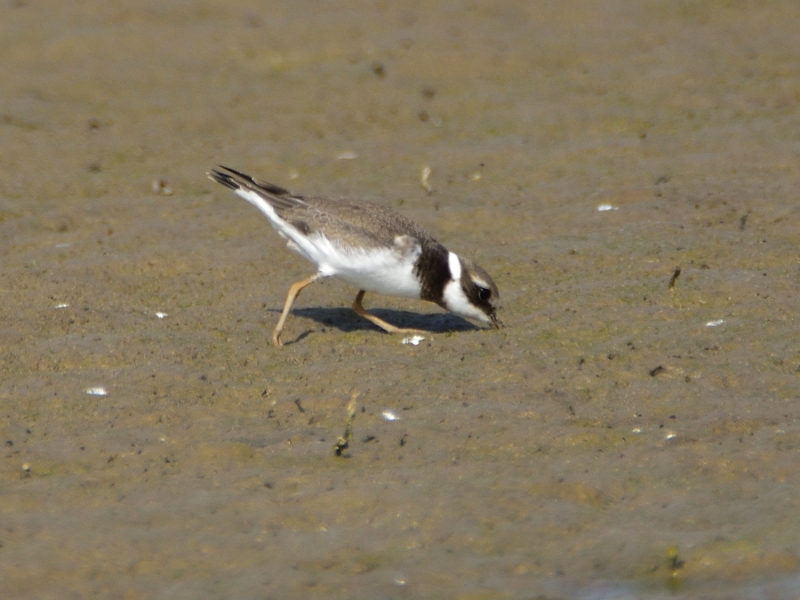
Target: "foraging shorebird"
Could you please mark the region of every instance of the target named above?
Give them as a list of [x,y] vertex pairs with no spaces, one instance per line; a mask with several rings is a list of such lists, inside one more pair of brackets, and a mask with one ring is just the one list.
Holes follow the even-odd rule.
[[230,168],[222,166],[208,173],[209,178],[229,188],[261,211],[281,237],[287,240],[287,247],[316,265],[317,273],[290,286],[281,316],[272,334],[272,343],[281,347],[281,332],[293,304],[300,291],[322,277],[337,276],[359,289],[352,306],[357,314],[390,333],[420,333],[416,330],[398,328],[367,312],[361,304],[366,291],[392,296],[415,298],[430,301],[457,315],[500,327],[494,304],[499,295],[496,285],[487,272],[477,265],[449,251],[413,221],[385,207],[368,202],[298,195]]

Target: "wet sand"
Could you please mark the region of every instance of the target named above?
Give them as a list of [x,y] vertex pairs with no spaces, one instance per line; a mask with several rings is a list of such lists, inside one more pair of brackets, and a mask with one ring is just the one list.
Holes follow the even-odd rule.
[[[800,145],[800,50],[795,41],[800,8],[793,2],[392,3],[84,2],[13,0],[0,7],[0,370],[0,587],[7,598],[796,598],[800,582],[800,356],[797,319]],[[306,288],[284,330],[285,348],[273,349],[268,340],[290,284],[312,273],[309,265],[289,252],[256,210],[204,176],[219,162],[301,192],[354,196],[383,203],[420,222],[449,248],[472,258],[491,272],[501,289],[503,330],[481,330],[426,303],[367,295],[367,308],[396,323],[433,332],[420,346],[405,345],[358,318],[349,308],[356,291],[330,280]],[[358,406],[346,458],[333,455],[355,392]],[[419,181],[424,167],[431,168],[429,192]]]

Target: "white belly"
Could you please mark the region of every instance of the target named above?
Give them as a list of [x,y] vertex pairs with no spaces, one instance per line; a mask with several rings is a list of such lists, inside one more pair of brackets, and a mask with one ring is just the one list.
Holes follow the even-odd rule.
[[323,276],[336,276],[360,289],[385,295],[415,298],[420,298],[421,286],[413,272],[414,264],[421,251],[418,246],[410,252],[401,253],[392,248],[362,250],[343,247],[330,241],[321,235],[309,237],[308,242],[301,248],[292,243],[293,249],[316,265]]

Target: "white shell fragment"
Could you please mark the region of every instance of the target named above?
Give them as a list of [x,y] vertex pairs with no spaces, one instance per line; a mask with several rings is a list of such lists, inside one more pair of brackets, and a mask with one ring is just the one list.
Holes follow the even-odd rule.
[[710,321],[705,324],[708,327],[713,327],[718,326],[724,323],[724,320],[720,319]]
[[56,309],[61,309],[69,307],[69,304],[67,303],[60,303],[55,306]]
[[432,172],[430,167],[426,165],[422,168],[420,178],[420,182],[423,188],[429,193],[431,193],[433,189],[429,182],[429,178]]
[[383,418],[387,421],[393,421],[400,420],[400,416],[399,418],[394,412],[387,410],[386,410],[382,412],[382,414]]
[[610,204],[606,204],[604,203],[605,204],[600,204],[596,207],[598,212],[610,211],[615,210],[613,211],[619,210],[619,208]]
[[83,393],[94,396],[106,396],[107,392],[106,388],[98,386],[96,387],[90,387],[85,389]]
[[402,339],[401,343],[407,345],[412,345],[417,346],[422,341],[426,339],[424,336],[416,335],[412,335]]
[[168,313],[164,312],[156,312],[155,315],[157,318],[162,319],[168,316]]
[[340,152],[336,155],[336,159],[341,160],[352,160],[357,158],[358,154],[354,151],[348,150]]

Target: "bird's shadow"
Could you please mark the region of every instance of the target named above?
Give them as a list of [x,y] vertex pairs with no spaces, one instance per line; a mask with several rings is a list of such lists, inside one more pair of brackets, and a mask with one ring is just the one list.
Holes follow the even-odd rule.
[[[421,314],[409,311],[381,308],[368,310],[370,313],[397,327],[419,330],[434,333],[473,331],[481,328],[460,317],[449,313]],[[291,315],[313,320],[325,327],[335,328],[343,332],[364,331],[383,331],[382,329],[356,314],[351,308],[302,308],[292,310]],[[294,341],[298,342],[312,332],[303,333]],[[271,312],[280,313],[279,309],[270,309]]]

